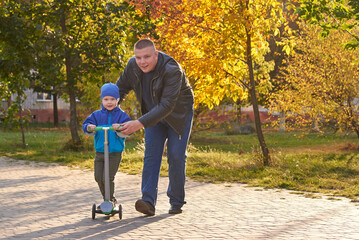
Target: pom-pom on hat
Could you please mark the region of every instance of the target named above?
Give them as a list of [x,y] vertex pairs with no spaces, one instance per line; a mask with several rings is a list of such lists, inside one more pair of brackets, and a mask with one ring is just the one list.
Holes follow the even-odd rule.
[[101,89],[101,99],[102,101],[103,97],[108,96],[115,97],[113,98],[118,99],[120,97],[119,94],[119,89],[116,84],[111,83],[107,83],[103,85]]

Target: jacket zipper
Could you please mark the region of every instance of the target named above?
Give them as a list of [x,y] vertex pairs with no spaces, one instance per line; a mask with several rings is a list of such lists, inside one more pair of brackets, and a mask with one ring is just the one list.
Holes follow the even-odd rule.
[[156,96],[155,92],[153,88],[153,83],[155,79],[159,78],[157,72],[156,74],[152,79],[150,83],[150,90],[151,98],[153,102],[154,106],[155,105],[157,104],[154,97]]
[[[108,125],[111,125],[111,114],[112,116],[111,112],[108,111]],[[110,143],[108,140],[108,144],[110,148]],[[108,136],[108,138],[109,138],[109,137]]]
[[[155,79],[159,78],[158,74],[154,77],[153,77],[150,83],[151,92],[150,90],[150,92],[152,100],[154,105],[157,105],[158,103],[157,104],[154,98],[156,96],[155,92],[153,88],[153,83]],[[166,121],[167,125],[168,123],[172,129],[176,131],[174,127],[167,121],[164,119],[162,120]],[[181,140],[181,135],[177,133],[179,137],[179,140]]]

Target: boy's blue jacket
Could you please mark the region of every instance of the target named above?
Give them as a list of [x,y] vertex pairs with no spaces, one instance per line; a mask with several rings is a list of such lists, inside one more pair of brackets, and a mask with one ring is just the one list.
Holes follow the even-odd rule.
[[[109,111],[101,104],[102,109],[94,112],[89,116],[87,118],[83,123],[83,129],[84,133],[91,135],[95,135],[94,139],[95,149],[98,152],[104,152],[104,131],[98,131],[94,133],[87,132],[87,125],[92,124],[101,127],[112,126],[115,122],[120,124],[131,120],[131,118],[123,111],[118,107],[114,108],[113,110]],[[125,138],[120,137],[113,131],[108,131],[109,153],[118,152],[123,152],[125,145]]]

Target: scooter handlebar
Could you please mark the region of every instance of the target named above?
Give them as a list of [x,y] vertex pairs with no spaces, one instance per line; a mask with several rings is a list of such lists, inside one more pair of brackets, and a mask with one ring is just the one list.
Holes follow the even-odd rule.
[[[111,126],[109,127],[97,127],[94,129],[89,131],[89,132],[96,131],[100,131],[106,129],[114,131],[116,130]],[[121,125],[120,128],[122,127]]]
[[111,126],[112,127],[97,127],[92,131],[99,131],[103,130],[107,128],[109,130],[113,130],[115,129]]

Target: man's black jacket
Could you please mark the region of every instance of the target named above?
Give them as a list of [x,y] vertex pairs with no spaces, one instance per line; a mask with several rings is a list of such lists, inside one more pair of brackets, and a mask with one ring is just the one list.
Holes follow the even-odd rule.
[[181,67],[173,58],[162,52],[158,52],[158,61],[154,71],[153,77],[151,83],[151,96],[155,105],[149,112],[144,112],[144,107],[142,103],[142,86],[141,84],[143,72],[138,66],[134,56],[129,60],[125,69],[119,78],[116,83],[119,88],[120,95],[120,99],[119,103],[121,103],[130,91],[134,90],[138,101],[141,103],[141,116],[138,120],[143,124],[145,128],[153,126],[163,119],[180,135],[182,135],[186,125],[189,115],[193,109],[194,98],[192,89],[187,80],[184,72]]

